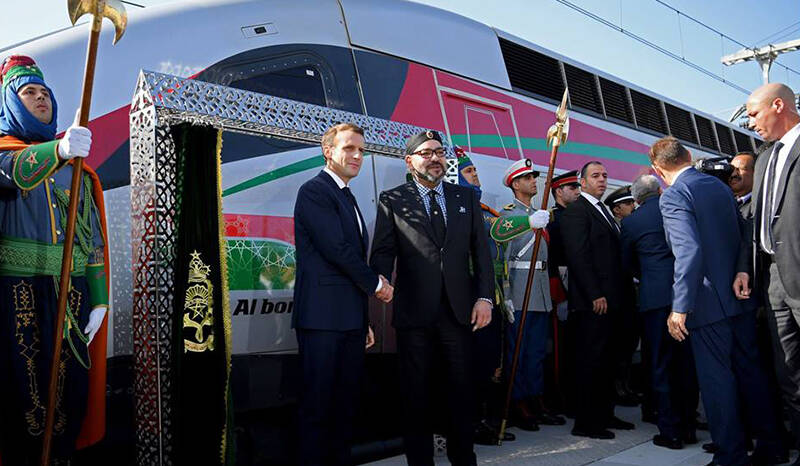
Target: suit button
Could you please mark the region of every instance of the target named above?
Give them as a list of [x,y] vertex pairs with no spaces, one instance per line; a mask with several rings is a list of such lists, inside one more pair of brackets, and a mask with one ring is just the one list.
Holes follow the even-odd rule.
[[56,234],[59,235],[61,235],[62,232],[60,230],[56,230]]

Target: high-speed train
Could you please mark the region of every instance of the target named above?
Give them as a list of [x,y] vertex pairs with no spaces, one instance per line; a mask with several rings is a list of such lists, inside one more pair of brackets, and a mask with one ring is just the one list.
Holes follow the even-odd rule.
[[[112,47],[112,27],[105,27],[100,42],[90,122],[94,142],[88,163],[97,170],[105,189],[112,271],[112,299],[108,348],[111,415],[110,436],[115,437],[115,428],[128,429],[131,416],[112,406],[131,406],[132,282],[130,214],[129,107],[140,69],[195,79],[438,130],[472,156],[483,185],[483,203],[495,207],[509,203],[512,193],[500,183],[503,172],[513,161],[527,156],[544,172],[550,156],[544,138],[565,87],[569,86],[571,123],[568,143],[560,149],[556,172],[576,169],[589,160],[602,160],[609,171],[611,187],[626,184],[648,169],[647,146],[666,133],[681,139],[698,158],[753,151],[758,141],[751,132],[593,69],[500,30],[444,10],[403,0],[196,0],[139,9],[129,8],[129,23],[123,39]],[[265,412],[290,405],[294,401],[296,340],[290,326],[294,272],[293,210],[297,187],[318,172],[324,163],[319,146],[226,132],[222,152],[223,209],[226,226],[233,335],[234,401],[238,412]],[[60,103],[59,130],[67,128],[79,103],[88,25],[84,23],[0,50],[0,58],[17,53],[34,57]],[[376,302],[370,308],[378,343],[368,358],[369,399],[376,400],[380,417],[391,418],[393,385],[391,309]],[[405,181],[406,167],[400,158],[370,156],[352,185],[369,227],[373,227],[378,193]]]

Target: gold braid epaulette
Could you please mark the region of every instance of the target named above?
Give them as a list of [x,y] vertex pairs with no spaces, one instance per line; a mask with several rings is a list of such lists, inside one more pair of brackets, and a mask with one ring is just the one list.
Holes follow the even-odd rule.
[[57,154],[57,148],[58,140],[32,145],[18,152],[15,156],[12,171],[13,182],[22,190],[30,190],[35,188],[49,176],[59,166],[59,160]]

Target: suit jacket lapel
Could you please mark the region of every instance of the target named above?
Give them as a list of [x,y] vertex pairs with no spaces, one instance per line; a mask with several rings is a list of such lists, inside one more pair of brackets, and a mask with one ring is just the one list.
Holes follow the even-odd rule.
[[418,189],[413,181],[406,182],[406,188],[409,195],[405,198],[408,205],[408,214],[407,219],[417,223],[421,224],[423,229],[431,240],[435,243],[435,237],[431,223]]
[[780,212],[781,204],[786,189],[789,173],[800,155],[800,138],[797,138],[791,149],[782,169],[781,175],[779,181],[777,195],[775,199],[775,213]]
[[768,160],[771,154],[773,144],[770,144],[770,147],[763,150],[758,158],[757,158],[754,171],[754,189],[751,198],[752,202],[754,203],[752,209],[754,221],[754,237],[756,237],[756,233],[759,229],[761,215],[762,201],[762,191],[766,168],[768,164]]
[[366,230],[366,225],[361,225],[356,214],[356,210],[358,210],[358,214],[362,219],[364,218],[356,202],[354,211],[352,202],[347,197],[342,190],[328,173],[322,171],[319,176],[326,180],[327,183],[332,186],[340,203],[344,205],[343,211],[345,211],[356,227],[356,232],[361,231],[361,235],[360,241],[362,248],[362,252],[365,254],[368,248],[368,234]]
[[611,231],[614,235],[618,237],[619,233],[609,222],[603,214],[598,211],[597,207],[593,205],[590,201],[583,196],[580,196],[580,199],[584,201],[585,205],[586,205],[593,216],[597,219]]
[[445,240],[445,245],[449,242],[452,234],[455,234],[456,226],[460,219],[460,209],[464,207],[464,203],[465,201],[457,190],[448,184],[443,182],[443,188],[446,208],[447,226]]

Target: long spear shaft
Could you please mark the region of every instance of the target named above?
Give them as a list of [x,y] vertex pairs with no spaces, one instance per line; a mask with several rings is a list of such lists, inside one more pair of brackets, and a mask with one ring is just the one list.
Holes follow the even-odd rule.
[[[537,261],[543,230],[538,228],[535,233],[535,238],[522,306],[522,310],[517,332],[513,358],[508,383],[501,426],[498,435],[498,445],[502,443],[506,428],[515,378],[518,366],[521,344],[523,337],[525,324],[535,270],[535,265]],[[558,120],[555,125],[555,133],[548,132],[548,138],[553,137],[553,143],[541,206],[542,210],[546,209],[548,204],[550,191],[558,150],[566,135],[565,125],[566,121],[566,104],[569,90],[565,89],[562,103],[557,112]]]
[[[66,305],[70,287],[75,229],[82,171],[83,159],[78,157],[71,163],[73,168],[67,222],[66,226],[58,295],[56,326],[54,337],[54,351],[50,374],[45,428],[42,455],[42,466],[47,466],[49,462],[55,413],[58,376],[60,363]],[[80,126],[87,127],[90,108],[98,41],[100,29],[99,24],[103,17],[96,16],[89,39],[80,110]]]
[[[67,301],[70,290],[75,228],[83,167],[83,159],[79,157],[72,160],[73,172],[71,182],[67,222],[64,232],[64,243],[57,304],[52,362],[50,371],[45,426],[43,437],[41,466],[49,466],[50,459],[57,398],[58,377],[60,370],[62,344]],[[91,1],[79,0],[81,1],[70,0],[68,7],[73,25],[83,13],[92,13],[93,17],[88,43],[80,107],[79,125],[84,127],[88,126],[99,37],[104,17],[109,17],[115,25],[116,29],[115,43],[121,37],[126,25],[126,17],[124,8],[116,2],[104,0]]]

